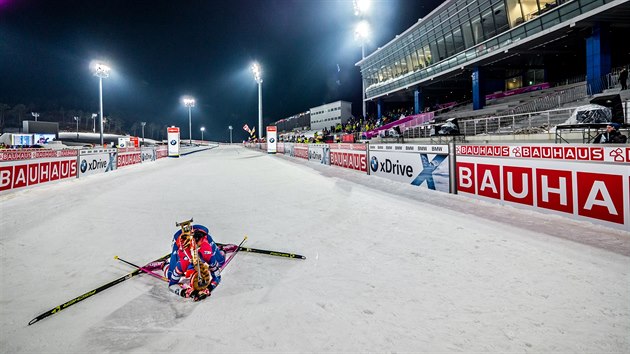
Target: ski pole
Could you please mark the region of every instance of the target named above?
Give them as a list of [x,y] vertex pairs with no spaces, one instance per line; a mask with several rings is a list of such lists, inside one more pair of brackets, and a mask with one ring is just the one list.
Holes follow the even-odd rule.
[[123,259],[118,257],[119,256],[114,256],[114,259],[121,261],[129,265],[134,267],[147,274],[164,281],[168,283],[168,279],[154,272],[143,267],[141,267]]
[[[268,250],[254,248],[246,247],[239,247],[239,250],[242,251],[253,253],[264,254],[272,256],[275,256],[287,258],[291,258],[306,259],[306,257],[302,255],[291,253]],[[219,243],[216,244],[222,246],[225,244]]]
[[222,267],[220,268],[218,276],[219,275],[220,275],[223,270],[230,262],[234,257],[241,249],[242,244],[248,239],[247,235],[246,234],[244,238],[238,246],[237,250],[232,254],[228,258]]
[[[101,286],[97,288],[87,292],[75,298],[53,308],[41,314],[29,321],[28,325],[31,325],[47,317],[52,315],[92,296],[103,291],[132,277],[137,275],[142,271],[139,269],[137,269],[125,275]],[[157,261],[163,260],[170,256],[170,254],[168,254],[156,260]]]

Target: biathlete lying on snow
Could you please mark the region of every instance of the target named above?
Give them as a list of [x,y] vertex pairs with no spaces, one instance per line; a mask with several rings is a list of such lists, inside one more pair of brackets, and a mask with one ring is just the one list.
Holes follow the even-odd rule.
[[169,282],[169,290],[178,295],[198,301],[207,298],[221,281],[220,269],[226,262],[226,253],[233,253],[238,249],[238,245],[224,245],[220,247],[214,242],[206,227],[202,225],[182,225],[182,229],[174,233],[171,256],[163,265],[164,274]]

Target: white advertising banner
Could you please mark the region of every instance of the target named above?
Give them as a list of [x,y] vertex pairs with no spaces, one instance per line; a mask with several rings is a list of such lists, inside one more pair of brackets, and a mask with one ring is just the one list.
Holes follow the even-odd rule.
[[109,172],[116,169],[117,165],[117,149],[89,149],[87,150],[81,150],[79,154],[79,170],[78,172],[79,178],[84,176],[101,173]]
[[180,131],[178,127],[168,127],[167,130],[168,152],[168,157],[180,157]]
[[[568,148],[578,151],[587,152],[593,147],[595,152],[590,154],[595,159],[588,159],[585,154],[581,160],[566,160],[566,154],[550,158],[532,157],[527,159],[520,156],[487,157],[464,155],[457,155],[457,179],[458,193],[463,193],[484,199],[523,208],[532,208],[542,212],[549,212],[587,221],[595,222],[627,231],[630,227],[630,163],[620,161],[624,151],[629,148],[621,148],[621,153],[615,148],[606,148],[598,146],[572,146]],[[601,161],[607,161],[609,157],[613,160],[609,163]],[[567,146],[557,146],[563,149]]]
[[327,165],[330,165],[330,146],[327,144],[308,144],[308,159],[309,161]]
[[444,192],[449,192],[449,170],[448,145],[420,145],[398,144],[369,144],[369,154],[370,174],[386,178],[397,181]]
[[267,141],[267,153],[271,154],[275,154],[277,151],[277,127],[275,126],[268,126],[266,135]]
[[156,160],[156,150],[152,147],[142,147],[141,150],[141,159],[142,163],[154,161]]
[[284,154],[288,156],[293,157],[295,156],[294,151],[294,143],[285,143],[284,146]]

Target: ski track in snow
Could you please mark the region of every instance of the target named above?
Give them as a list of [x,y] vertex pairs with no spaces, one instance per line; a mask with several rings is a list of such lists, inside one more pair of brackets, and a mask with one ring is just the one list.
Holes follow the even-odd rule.
[[[0,254],[3,259],[0,281],[0,353],[295,352],[586,352],[629,353],[630,345],[630,234],[598,225],[427,190],[344,169],[247,150],[238,146],[225,147],[66,182],[0,195]],[[210,298],[196,304],[169,293],[165,284],[149,276],[136,276],[28,327],[27,322],[38,314],[131,271],[130,267],[112,259],[116,255],[142,265],[168,252],[176,221],[192,218],[208,226],[216,241],[237,243],[248,234],[247,246],[305,254],[306,261],[240,252],[226,269],[221,284]]]

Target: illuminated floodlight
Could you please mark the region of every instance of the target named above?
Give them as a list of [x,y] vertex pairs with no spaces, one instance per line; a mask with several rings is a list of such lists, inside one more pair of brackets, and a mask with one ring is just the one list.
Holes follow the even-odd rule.
[[182,100],[184,105],[187,107],[194,107],[195,105],[195,99],[191,97],[184,97]]
[[368,22],[364,20],[362,20],[356,25],[355,30],[355,36],[364,43],[369,37],[370,33],[370,27]]
[[354,12],[356,16],[363,16],[367,14],[371,6],[371,1],[369,0],[353,0],[353,4]]
[[254,76],[255,81],[258,83],[262,83],[262,70],[260,65],[256,62],[254,64],[253,62],[251,69]]
[[103,122],[104,118],[103,113],[103,79],[109,77],[111,71],[110,67],[102,62],[93,61],[89,64],[95,76],[99,77],[99,90],[100,112],[100,141],[101,147],[104,143],[103,132]]
[[189,120],[189,145],[192,146],[192,134],[191,113],[191,108],[195,106],[195,99],[191,97],[187,96],[182,99],[183,103],[187,108],[188,106]]
[[262,75],[262,70],[260,65],[256,62],[254,62],[251,67],[252,72],[255,80],[258,84],[258,89],[259,117],[259,136],[261,139],[263,135],[262,118],[262,82],[263,84]]
[[101,62],[94,62],[92,65],[92,69],[94,73],[94,75],[100,78],[105,78],[109,77],[111,70],[111,68],[105,64]]

